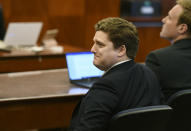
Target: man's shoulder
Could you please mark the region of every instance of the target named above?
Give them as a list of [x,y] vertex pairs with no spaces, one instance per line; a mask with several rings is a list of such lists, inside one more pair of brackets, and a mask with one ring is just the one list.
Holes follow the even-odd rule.
[[142,74],[148,75],[148,74],[152,76],[154,75],[153,71],[147,66],[143,64],[137,63],[136,66],[136,70],[139,71],[140,74],[144,73]]
[[168,46],[163,48],[157,49],[155,50],[150,53],[150,54],[154,54],[161,55],[159,54],[169,53],[169,51],[173,50],[172,46]]
[[152,51],[147,55],[146,60],[147,61],[149,59],[159,59],[157,60],[161,59],[165,59],[170,57],[174,57],[174,55],[176,52],[172,46],[167,46],[169,47],[162,48]]
[[134,63],[130,66],[125,67],[127,66],[120,66],[122,67],[117,69],[119,70],[114,70],[116,71],[110,73],[106,76],[103,78],[110,79],[112,81],[114,81],[119,78],[120,79],[127,79],[125,78],[130,77],[138,75],[144,73],[142,72],[147,73],[151,73],[152,75],[152,71],[149,69],[151,68],[149,68],[143,64],[139,63]]
[[121,63],[123,64],[118,65],[107,72],[99,79],[101,82],[111,83],[115,83],[118,78],[120,78],[122,80],[129,76],[131,73],[130,74],[131,70],[133,70],[135,68],[139,68],[136,66],[140,66],[138,65],[133,61],[128,61],[130,62]]

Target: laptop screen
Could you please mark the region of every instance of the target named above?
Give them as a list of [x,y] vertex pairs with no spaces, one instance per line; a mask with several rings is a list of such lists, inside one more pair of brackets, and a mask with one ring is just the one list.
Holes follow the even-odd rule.
[[101,77],[103,73],[104,72],[98,69],[98,68],[93,65],[94,54],[91,52],[76,52],[74,53],[66,53],[66,58],[67,64],[69,75],[70,80],[77,80],[89,78],[94,77]]
[[6,45],[13,46],[34,46],[38,43],[37,42],[43,23],[41,22],[10,22],[8,26],[8,28],[5,35],[4,41]]

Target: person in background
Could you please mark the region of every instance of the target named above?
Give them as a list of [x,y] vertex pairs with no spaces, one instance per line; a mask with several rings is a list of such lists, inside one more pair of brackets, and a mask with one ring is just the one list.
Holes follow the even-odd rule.
[[145,62],[148,67],[154,71],[158,78],[163,92],[165,96],[165,99],[168,99],[171,95],[180,90],[187,89],[191,88],[191,1],[189,0],[177,0],[177,4],[169,11],[167,16],[166,17],[162,19],[163,25],[160,34],[161,37],[166,39],[170,41],[171,45],[165,48],[159,49],[152,52],[146,57],[146,61]]
[[94,54],[93,64],[98,68],[105,71],[104,75],[96,82],[88,92],[77,105],[73,113],[69,129],[69,131],[103,131],[107,130],[109,122],[114,114],[123,110],[138,107],[157,105],[160,104],[161,94],[158,81],[156,77],[152,71],[146,66],[135,63],[134,60],[138,47],[139,40],[138,39],[138,34],[135,26],[131,23],[123,19],[115,17],[111,17],[100,20],[95,26],[95,35],[93,39],[94,43],[91,50]]
[[0,4],[0,41],[1,41],[4,39],[5,31],[6,33],[5,28],[4,22],[3,9],[1,5]]

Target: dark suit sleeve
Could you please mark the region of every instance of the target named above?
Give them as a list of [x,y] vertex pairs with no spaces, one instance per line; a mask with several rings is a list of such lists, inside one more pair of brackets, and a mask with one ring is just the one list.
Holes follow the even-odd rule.
[[152,52],[146,57],[145,65],[146,63],[146,67],[147,66],[155,73],[159,80],[160,82],[160,66],[159,59],[158,59],[156,54]]
[[81,105],[83,105],[83,110],[81,110],[81,114],[80,119],[77,125],[73,131],[100,131],[105,130],[107,123],[111,118],[113,111],[116,107],[118,102],[118,98],[116,92],[106,84],[100,83],[96,83],[88,93],[86,97],[82,102]]

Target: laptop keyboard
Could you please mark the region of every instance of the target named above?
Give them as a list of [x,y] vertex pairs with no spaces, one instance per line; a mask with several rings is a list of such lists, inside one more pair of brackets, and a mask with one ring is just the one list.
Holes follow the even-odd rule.
[[75,82],[75,83],[81,86],[91,88],[93,84],[98,80],[96,79],[84,79],[86,80],[76,81]]
[[77,83],[85,87],[92,87],[92,85],[93,85],[95,81],[94,82],[92,81],[90,82],[79,82]]

